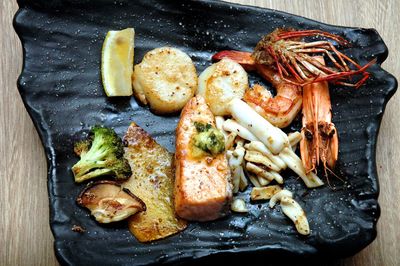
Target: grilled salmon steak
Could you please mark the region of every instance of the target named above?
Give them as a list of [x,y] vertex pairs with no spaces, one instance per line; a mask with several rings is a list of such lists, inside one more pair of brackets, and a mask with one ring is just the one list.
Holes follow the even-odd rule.
[[[196,96],[191,99],[182,110],[181,117],[176,130],[176,148],[175,161],[176,165],[175,194],[175,209],[177,214],[184,219],[195,221],[207,221],[214,220],[225,215],[228,211],[230,202],[232,198],[232,189],[230,171],[224,148],[224,139],[222,135],[222,149],[218,148],[219,133],[214,131],[215,127],[214,116],[202,96]],[[212,133],[206,136],[204,131]]]

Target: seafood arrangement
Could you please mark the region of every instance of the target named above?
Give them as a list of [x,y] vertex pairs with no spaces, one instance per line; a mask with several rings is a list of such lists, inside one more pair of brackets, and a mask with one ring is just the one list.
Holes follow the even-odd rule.
[[[133,67],[133,30],[113,32],[102,49],[115,49],[115,60],[121,62],[113,62],[112,51],[103,51],[108,61],[102,65],[103,83],[108,96],[133,96],[143,105],[149,105],[153,113],[165,115],[181,112],[176,131],[176,151],[173,155],[153,140],[150,135],[133,122],[122,141],[110,128],[95,126],[89,139],[78,142],[75,146],[75,153],[82,158],[72,168],[76,183],[104,176],[114,177],[115,181],[91,181],[76,201],[88,209],[98,222],[107,223],[128,219],[129,229],[141,243],[164,238],[184,230],[190,221],[205,222],[215,220],[235,212],[245,215],[248,211],[247,204],[269,200],[269,207],[274,208],[278,203],[282,211],[293,223],[298,233],[302,235],[309,235],[311,231],[306,214],[295,197],[295,192],[284,188],[285,177],[280,173],[287,168],[299,176],[307,188],[314,189],[324,185],[319,168],[327,180],[330,175],[336,176],[335,165],[338,159],[339,142],[337,130],[332,122],[332,118],[329,83],[356,89],[361,87],[371,75],[366,71],[376,60],[362,66],[338,50],[337,46],[349,46],[349,42],[340,36],[316,30],[277,29],[263,37],[252,52],[230,50],[216,52],[212,57],[214,63],[197,76],[196,68],[188,55],[178,49],[170,47],[160,47],[148,52],[140,63]],[[249,87],[248,72],[255,72],[273,86],[275,95],[258,83]],[[118,84],[106,70],[119,65],[124,65],[123,94]],[[302,113],[302,129],[288,134],[282,129],[287,127]],[[239,193],[251,187],[250,199],[244,199]],[[132,79],[126,79],[126,70]]]

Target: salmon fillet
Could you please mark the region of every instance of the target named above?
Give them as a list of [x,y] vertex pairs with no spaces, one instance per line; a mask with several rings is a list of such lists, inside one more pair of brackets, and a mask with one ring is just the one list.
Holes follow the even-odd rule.
[[176,165],[175,194],[175,209],[177,214],[184,219],[198,221],[207,221],[214,220],[225,215],[229,208],[229,204],[232,198],[232,187],[230,178],[230,171],[225,152],[215,155],[207,154],[201,157],[193,156],[192,152],[193,144],[192,145],[193,138],[197,132],[194,122],[207,123],[215,127],[214,116],[205,101],[201,96],[195,96],[185,106],[181,113],[181,117],[176,130],[176,148],[175,161]]
[[129,127],[123,141],[128,145],[125,149],[125,156],[131,166],[133,174],[127,181],[122,184],[143,201],[146,205],[146,210],[129,218],[128,222],[130,230],[140,242],[147,242],[163,238],[179,232],[186,228],[187,222],[176,216],[173,203],[174,183],[174,171],[173,154],[169,152],[155,141],[148,133],[134,123],[132,123]]

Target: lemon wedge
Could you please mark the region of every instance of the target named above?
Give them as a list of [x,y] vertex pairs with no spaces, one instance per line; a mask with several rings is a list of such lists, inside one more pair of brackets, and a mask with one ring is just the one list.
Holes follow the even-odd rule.
[[134,47],[134,38],[135,32],[133,28],[128,28],[120,31],[109,31],[106,36],[103,44],[102,51],[101,72],[103,85],[105,92],[108,97],[121,96],[132,96],[132,82],[131,78],[133,71]]

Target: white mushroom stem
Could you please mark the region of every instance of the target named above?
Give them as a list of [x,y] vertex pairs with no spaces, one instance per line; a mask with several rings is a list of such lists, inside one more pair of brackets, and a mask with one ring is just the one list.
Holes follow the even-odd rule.
[[310,230],[308,221],[305,213],[301,207],[293,198],[289,197],[282,197],[280,201],[280,205],[283,212],[286,216],[290,218],[295,225],[296,228],[299,233],[303,235],[308,235],[310,234]]
[[244,139],[251,141],[257,140],[257,137],[249,131],[249,130],[238,123],[230,119],[227,119],[223,124],[223,129],[227,131],[236,133],[238,135]]
[[243,160],[245,155],[246,149],[245,151],[244,147],[239,145],[240,146],[236,146],[232,153],[233,156],[238,157],[240,156],[241,158],[243,155],[243,159],[241,159],[241,163],[243,163]]
[[221,131],[225,138],[225,140],[227,140],[228,134],[223,128],[223,124],[225,121],[225,119],[221,116],[216,116],[215,119],[216,128],[220,130]]
[[[253,173],[257,176],[259,184],[262,186],[268,185],[272,180],[276,180],[278,184],[283,184],[283,180],[282,176],[278,173],[272,170],[266,170],[253,163],[249,161],[246,164],[246,170]],[[246,157],[245,158],[247,161]]]
[[240,191],[244,191],[247,187],[248,186],[248,182],[246,177],[244,173],[243,167],[241,165],[240,167],[240,174],[239,189]]
[[244,147],[245,140],[240,137],[236,137],[238,138],[235,138],[234,142],[235,142],[237,147]]
[[291,148],[284,148],[279,155],[282,160],[286,163],[289,168],[302,178],[302,179],[308,188],[313,188],[321,186],[324,184],[323,182],[315,173],[311,172],[307,174],[305,169],[300,158],[293,152]]
[[259,175],[257,175],[257,179],[258,181],[261,186],[265,186],[269,184],[271,181],[267,179],[266,178]]
[[251,174],[248,174],[249,179],[251,183],[252,183],[254,187],[261,187],[261,185],[258,180],[257,177]]
[[289,132],[288,137],[290,145],[291,146],[293,151],[295,151],[298,143],[301,141],[302,137],[301,133],[297,131],[291,133],[290,134]]
[[232,179],[233,189],[233,193],[238,193],[239,189],[240,181],[240,175],[239,173],[240,169],[238,168],[236,169],[234,170],[236,171],[232,171]]
[[238,147],[232,152],[227,151],[228,160],[229,164],[232,174],[233,192],[236,193],[238,192],[240,183],[241,175],[243,171],[242,166],[245,150],[243,147]]
[[248,210],[246,206],[246,204],[244,200],[240,198],[235,198],[231,204],[231,210],[235,212],[241,213],[245,213],[249,211]]
[[266,171],[260,167],[250,162],[247,162],[246,165],[246,170],[264,178],[265,180],[266,178],[269,182],[273,180],[275,178]]
[[276,177],[273,173],[273,172],[277,174],[276,172],[272,171],[264,171],[264,176],[267,176],[269,181],[276,180],[279,184],[283,184],[283,178],[279,178],[279,176],[277,181],[276,178],[274,177]]
[[272,208],[283,198],[281,197],[286,197],[293,198],[293,193],[287,190],[283,189],[272,196],[269,202],[269,207]]
[[[284,189],[274,194],[270,199],[269,205],[272,209],[277,203],[279,200],[282,211],[285,215],[292,220],[295,225],[297,231],[302,235],[306,235],[310,234],[310,230],[308,221],[305,213],[301,207],[293,198],[293,194],[289,191]],[[261,195],[261,190],[257,193],[256,189],[255,196]],[[270,195],[264,191],[266,198]],[[253,190],[252,193],[253,195]]]
[[228,150],[232,148],[236,137],[237,137],[237,134],[233,132],[231,132],[231,134],[230,132],[225,140],[225,149]]
[[273,163],[269,158],[265,156],[261,153],[257,151],[253,151],[249,150],[246,152],[245,159],[246,160],[250,162],[263,164],[264,165],[270,169],[275,171],[279,171],[281,169]]
[[252,141],[244,146],[248,150],[252,150],[260,152],[267,157],[277,166],[281,169],[285,169],[287,166],[283,160],[279,158],[279,156],[272,154],[272,153],[262,142],[258,141]]
[[283,177],[277,172],[273,171],[269,171],[269,172],[274,178],[278,184],[283,184]]
[[261,187],[254,187],[251,192],[250,196],[251,200],[255,201],[258,200],[264,200],[271,199],[273,196],[274,195],[282,190],[279,185],[271,185],[273,186]]
[[288,134],[288,136],[289,142],[292,147],[296,145],[301,141],[302,137],[300,132],[296,131],[294,132],[292,132]]
[[[228,108],[231,114],[236,121],[241,125],[246,128],[272,151],[273,154],[277,154],[282,151],[283,147],[289,147],[289,141],[285,133],[280,129],[274,126],[260,115],[258,113],[242,100],[235,98],[228,104]],[[255,140],[254,138],[249,141]]]

